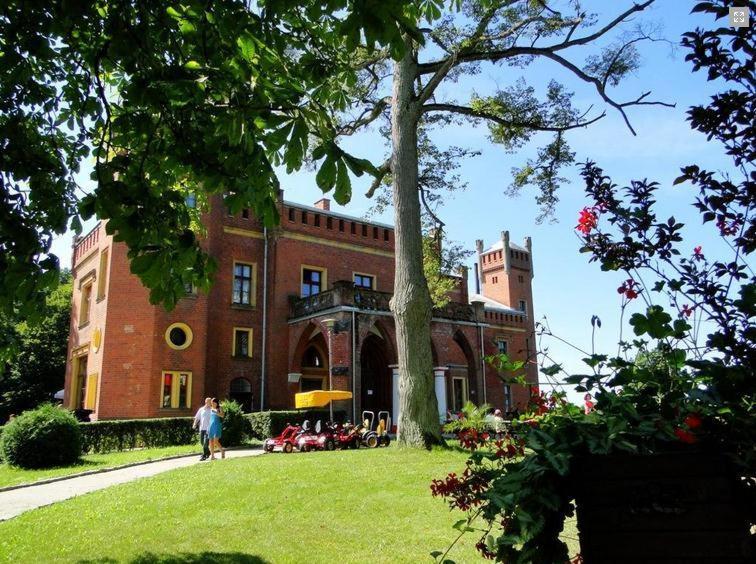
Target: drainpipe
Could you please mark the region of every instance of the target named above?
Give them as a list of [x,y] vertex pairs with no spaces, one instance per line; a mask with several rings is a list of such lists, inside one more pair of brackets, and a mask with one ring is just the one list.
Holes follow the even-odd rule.
[[261,367],[261,382],[260,405],[260,412],[264,409],[265,386],[266,374],[266,352],[267,330],[267,290],[268,278],[267,274],[268,268],[268,232],[267,227],[264,227],[264,252],[263,275],[263,291],[262,344]]
[[356,314],[354,310],[352,310],[352,379],[352,401],[353,413],[352,422],[356,424],[356,323]]
[[481,367],[483,386],[483,402],[487,404],[486,385],[486,372],[484,354],[484,348],[483,325],[478,324],[480,340],[480,349]]

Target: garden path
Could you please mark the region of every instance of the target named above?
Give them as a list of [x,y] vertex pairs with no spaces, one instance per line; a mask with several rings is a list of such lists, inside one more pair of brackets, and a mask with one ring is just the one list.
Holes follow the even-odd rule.
[[[119,484],[162,473],[171,470],[201,463],[220,463],[220,460],[216,462],[200,462],[196,455],[169,459],[65,479],[49,483],[29,486],[0,493],[0,521],[6,520],[36,508]],[[261,448],[228,450],[226,454],[227,458],[255,456],[264,453]]]

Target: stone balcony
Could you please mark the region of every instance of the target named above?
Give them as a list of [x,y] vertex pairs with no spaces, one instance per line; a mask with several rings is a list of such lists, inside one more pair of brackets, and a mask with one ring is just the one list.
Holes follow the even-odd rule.
[[[353,308],[365,313],[373,311],[390,312],[389,304],[392,294],[355,287],[351,281],[338,281],[333,284],[333,288],[312,296],[301,298],[297,296],[290,296],[290,319],[296,319],[316,314],[320,312],[340,307]],[[465,304],[452,302],[441,308],[434,308],[432,317],[474,323],[486,323],[483,303]]]

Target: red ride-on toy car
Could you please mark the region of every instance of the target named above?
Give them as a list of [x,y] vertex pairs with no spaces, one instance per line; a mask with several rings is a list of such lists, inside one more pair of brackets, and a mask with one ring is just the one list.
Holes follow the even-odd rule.
[[336,440],[334,431],[328,424],[324,425],[319,419],[316,423],[314,431],[305,431],[298,437],[297,446],[300,451],[307,452],[311,450],[334,450],[336,447]]
[[267,439],[264,444],[264,451],[270,453],[279,450],[285,453],[292,453],[297,443],[298,437],[302,430],[302,426],[287,424],[287,426],[279,436]]
[[360,428],[347,422],[345,425],[335,425],[333,428],[336,444],[339,448],[344,449],[348,448],[353,449],[359,448],[361,444],[361,439]]

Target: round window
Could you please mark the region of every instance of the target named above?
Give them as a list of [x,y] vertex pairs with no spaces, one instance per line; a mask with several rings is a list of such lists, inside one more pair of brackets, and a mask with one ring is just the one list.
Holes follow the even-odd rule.
[[168,345],[175,350],[182,350],[188,348],[191,344],[193,337],[192,332],[188,325],[181,323],[174,323],[168,327],[165,333],[165,338]]
[[186,333],[183,328],[175,327],[170,331],[169,338],[172,344],[173,344],[177,347],[181,347],[186,343],[187,339]]

